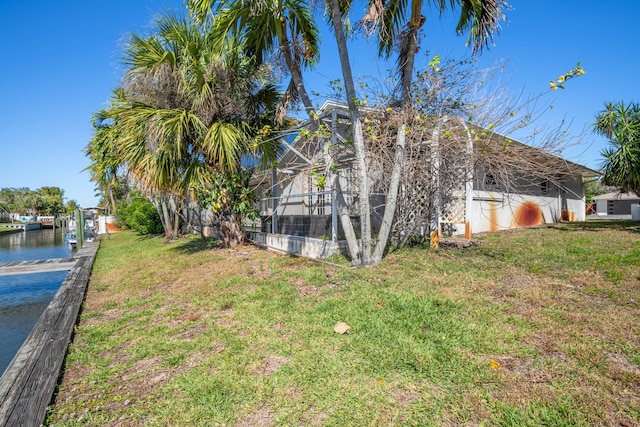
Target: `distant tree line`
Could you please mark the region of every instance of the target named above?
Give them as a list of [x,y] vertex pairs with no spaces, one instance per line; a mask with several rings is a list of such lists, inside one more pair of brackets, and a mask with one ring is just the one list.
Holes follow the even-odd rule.
[[42,187],[36,190],[32,190],[26,187],[19,188],[4,188],[0,189],[0,212],[5,216],[9,214],[16,214],[37,216],[52,215],[70,214],[79,207],[75,200],[64,201],[64,190],[57,187]]

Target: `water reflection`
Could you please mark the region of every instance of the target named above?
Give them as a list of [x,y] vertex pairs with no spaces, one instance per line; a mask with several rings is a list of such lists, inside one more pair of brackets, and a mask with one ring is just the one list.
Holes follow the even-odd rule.
[[70,246],[65,244],[64,236],[61,230],[44,229],[46,230],[31,231],[0,235],[0,262],[29,260],[55,258],[63,258],[71,256],[72,250]]

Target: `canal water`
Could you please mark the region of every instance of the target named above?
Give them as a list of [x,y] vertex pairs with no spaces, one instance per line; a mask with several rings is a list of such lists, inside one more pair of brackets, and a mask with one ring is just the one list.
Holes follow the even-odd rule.
[[[39,273],[5,276],[0,276],[0,376],[4,371],[55,294],[68,273],[66,270],[61,272]],[[8,234],[0,234],[0,262],[31,260],[55,258],[67,258],[72,256],[72,248],[65,241],[64,236],[60,229],[56,230],[47,229]]]

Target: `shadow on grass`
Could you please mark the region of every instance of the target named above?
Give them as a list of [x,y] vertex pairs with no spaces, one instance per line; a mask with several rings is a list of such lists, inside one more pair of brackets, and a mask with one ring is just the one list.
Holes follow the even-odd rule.
[[144,241],[149,240],[160,237],[164,237],[163,236],[162,234],[158,234],[154,235],[148,234],[142,235],[144,234],[138,234],[137,237],[137,241]]
[[555,224],[552,228],[569,231],[582,230],[591,230],[595,231],[600,230],[619,230],[640,233],[640,221],[630,220],[589,220],[584,222],[565,223]]
[[213,249],[221,249],[222,247],[215,238],[208,238],[194,237],[187,240],[176,242],[176,246],[172,249],[182,253],[191,254]]

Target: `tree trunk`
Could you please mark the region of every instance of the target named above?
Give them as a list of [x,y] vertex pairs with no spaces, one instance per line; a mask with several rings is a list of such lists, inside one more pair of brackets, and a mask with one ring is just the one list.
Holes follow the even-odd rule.
[[157,196],[147,195],[148,198],[151,202],[155,208],[158,213],[164,230],[165,238],[167,238],[170,234],[169,228],[171,227],[171,221],[168,222],[168,213],[163,199],[161,196]]
[[194,208],[191,211],[190,218],[188,219],[194,218],[196,219],[198,223],[199,231],[200,235],[203,240],[207,238],[206,237],[204,233],[204,223],[203,216],[207,216],[206,215],[207,210],[201,208],[200,205],[196,205],[198,206]]
[[[377,245],[372,259],[373,263],[379,263],[382,259],[393,224],[397,203],[397,199],[404,162],[406,140],[405,123],[400,123],[396,137],[396,148],[392,171],[392,175],[390,179],[382,222]],[[415,55],[417,51],[417,33],[424,23],[424,19],[421,14],[422,0],[413,0],[412,5],[412,10],[407,42],[401,56],[404,60],[401,65],[401,114],[409,114],[409,107],[411,103],[411,89],[415,59]]]
[[172,235],[172,221],[167,206],[166,201],[163,196],[159,196],[159,201],[161,209],[161,215],[163,227],[165,231],[165,238],[170,239]]
[[[329,8],[337,42],[349,110],[352,123],[353,142],[356,160],[355,168],[358,185],[359,207],[360,212],[362,249],[360,261],[363,265],[368,266],[372,264],[371,243],[371,229],[369,195],[367,171],[361,117],[356,102],[355,84],[352,75],[344,28],[342,23],[338,0],[331,0]],[[357,258],[353,262],[358,263]]]
[[111,181],[112,182],[108,185],[109,195],[112,211],[111,215],[117,215],[117,210],[115,198],[113,192],[113,184],[114,186],[116,180],[116,176],[114,175],[113,174]]
[[415,64],[415,57],[417,50],[417,42],[418,32],[424,23],[424,18],[421,14],[422,4],[422,0],[412,0],[411,17],[408,25],[409,29],[407,35],[407,39],[402,52],[400,52],[400,56],[402,63],[400,64],[401,74],[401,86],[402,92],[401,107],[406,107],[411,102],[411,86],[413,78],[413,72]]
[[[360,264],[361,257],[359,252],[357,239],[355,234],[347,206],[340,188],[339,180],[331,170],[331,157],[325,153],[325,162],[327,166],[329,180],[337,193],[336,203],[340,216],[341,224],[343,228],[349,249],[350,255],[354,264]],[[281,46],[287,66],[290,72],[295,89],[306,110],[310,120],[316,120],[316,117],[312,102],[305,87],[302,75],[300,64],[291,53],[290,43],[287,37],[286,27],[283,22],[282,34],[280,41]],[[335,135],[336,130],[333,129]]]
[[233,247],[244,242],[244,231],[242,228],[241,220],[235,215],[231,209],[224,208],[213,214],[218,217],[214,224],[220,224],[216,227],[214,227],[214,233],[216,238],[221,245],[225,247]]
[[[335,193],[335,198],[336,206],[345,237],[352,261],[356,266],[360,261],[360,253],[357,239],[351,219],[349,210],[346,204],[342,190],[338,174],[334,172],[333,161],[329,148],[329,144],[325,144],[323,148],[323,154],[325,165],[325,172],[331,187]],[[337,115],[335,110],[332,115],[332,124],[331,133],[332,137],[331,144],[333,147],[337,147]]]
[[394,157],[394,161],[385,206],[382,222],[375,251],[372,259],[373,263],[378,263],[382,260],[390,232],[392,228],[397,204],[397,198],[404,161],[406,140],[405,125],[401,124],[398,129],[396,137],[396,149]]
[[282,50],[286,64],[291,74],[295,89],[306,110],[308,115],[312,120],[314,117],[314,108],[303,81],[300,61],[292,53],[290,42],[287,36],[287,29],[286,24],[283,20],[282,25],[282,29],[280,39],[281,50]]
[[178,235],[179,227],[179,214],[175,196],[170,194],[169,198],[170,208],[170,212],[173,224],[172,231],[172,239],[177,239]]
[[329,176],[332,187],[336,194],[336,206],[343,230],[353,265],[359,265],[360,261],[359,245],[354,230],[351,220],[350,214],[345,201],[338,174],[330,171]]

